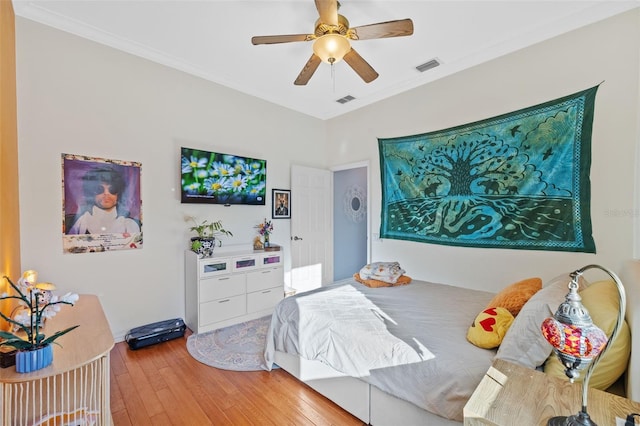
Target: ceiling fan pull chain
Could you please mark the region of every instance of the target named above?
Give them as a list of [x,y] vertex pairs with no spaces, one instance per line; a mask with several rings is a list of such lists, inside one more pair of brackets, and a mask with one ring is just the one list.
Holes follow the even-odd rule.
[[333,86],[333,91],[335,94],[335,72],[334,63],[332,62],[330,66],[331,68],[331,75]]

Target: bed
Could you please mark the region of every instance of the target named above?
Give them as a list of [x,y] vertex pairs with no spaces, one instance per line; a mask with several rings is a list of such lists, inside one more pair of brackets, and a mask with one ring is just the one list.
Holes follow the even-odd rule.
[[[542,364],[549,354],[538,339],[539,318],[550,315],[548,306],[566,294],[567,273],[549,281],[524,304],[498,349],[484,349],[467,342],[467,332],[477,315],[496,297],[494,293],[414,280],[410,285],[378,288],[369,288],[354,280],[344,280],[325,287],[286,298],[276,307],[268,334],[265,355],[268,369],[276,365],[284,369],[364,422],[375,426],[396,425],[461,425],[463,408],[486,371],[496,357],[519,363],[524,351],[532,364]],[[640,327],[640,311],[635,313],[634,306],[640,306],[640,262],[627,261],[619,274],[627,293],[626,322],[630,330]],[[627,397],[637,401],[640,397],[640,385],[637,370],[640,366],[640,343],[629,339],[629,345],[635,345],[625,359]],[[523,341],[531,342],[530,348],[522,349]]]

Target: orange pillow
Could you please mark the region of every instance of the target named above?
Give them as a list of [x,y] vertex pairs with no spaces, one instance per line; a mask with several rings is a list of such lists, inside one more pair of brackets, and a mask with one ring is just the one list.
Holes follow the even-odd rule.
[[497,307],[502,307],[506,309],[515,317],[520,311],[526,302],[538,291],[542,288],[542,280],[537,277],[530,278],[511,284],[498,293],[486,306],[486,308]]
[[373,279],[362,279],[359,273],[355,273],[353,276],[356,281],[367,286],[372,288],[397,286],[409,284],[412,280],[409,276],[401,275],[398,279],[395,284]]

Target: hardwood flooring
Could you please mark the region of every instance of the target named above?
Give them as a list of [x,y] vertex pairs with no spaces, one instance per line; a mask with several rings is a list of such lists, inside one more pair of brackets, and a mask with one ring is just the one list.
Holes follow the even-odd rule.
[[117,343],[111,353],[111,378],[110,385],[111,407],[114,426],[175,425],[199,426],[204,425],[318,425],[363,426],[362,422],[281,369],[271,371],[241,372],[221,370],[202,364],[190,356],[186,347],[187,336],[133,351],[123,342]]

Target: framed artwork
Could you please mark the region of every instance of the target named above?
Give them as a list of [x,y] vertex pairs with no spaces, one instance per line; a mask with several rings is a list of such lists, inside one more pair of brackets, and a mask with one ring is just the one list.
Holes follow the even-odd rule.
[[141,163],[67,154],[62,154],[62,233],[64,253],[85,253],[142,248],[142,207],[140,183],[141,175]]
[[291,217],[291,190],[276,189],[272,189],[272,219],[286,219]]

